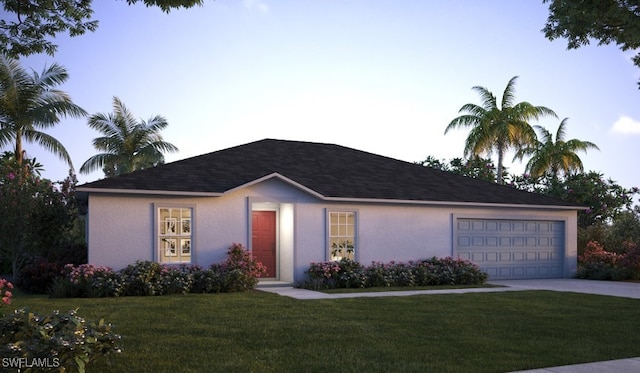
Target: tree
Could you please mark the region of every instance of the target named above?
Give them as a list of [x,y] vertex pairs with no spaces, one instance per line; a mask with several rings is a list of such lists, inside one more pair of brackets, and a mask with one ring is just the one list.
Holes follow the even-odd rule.
[[89,173],[102,167],[106,177],[111,177],[155,166],[164,162],[163,152],[174,152],[178,150],[175,146],[163,140],[159,132],[169,125],[163,116],[153,116],[147,122],[143,121],[138,122],[119,99],[114,96],[113,101],[113,113],[106,114],[100,113],[92,115],[89,119],[88,123],[90,127],[100,132],[105,136],[93,139],[93,144],[96,149],[103,152],[93,156],[83,163],[80,170],[81,173]]
[[529,122],[546,115],[557,116],[552,110],[542,106],[534,106],[527,102],[515,103],[514,95],[516,76],[509,81],[505,89],[499,107],[496,97],[486,88],[475,85],[472,89],[480,94],[482,101],[482,105],[466,104],[458,111],[467,113],[456,118],[450,122],[445,130],[445,134],[451,130],[461,127],[472,127],[466,141],[464,152],[464,157],[480,156],[484,154],[491,156],[492,152],[496,151],[498,156],[497,169],[497,183],[504,184],[503,167],[504,154],[511,148],[519,149],[535,142],[536,134]]
[[454,158],[450,160],[449,165],[444,161],[439,160],[432,156],[427,156],[426,160],[419,162],[414,162],[424,166],[465,176],[486,181],[496,181],[496,170],[493,162],[489,159],[487,159],[476,156],[470,159]]
[[557,179],[559,172],[568,175],[575,171],[583,172],[583,164],[580,158],[576,153],[582,151],[586,152],[589,149],[599,149],[594,143],[587,141],[582,141],[577,139],[565,140],[566,132],[566,127],[568,118],[564,118],[561,122],[556,133],[554,142],[553,136],[549,131],[540,126],[534,126],[539,132],[543,141],[536,140],[533,146],[528,146],[523,148],[518,151],[514,158],[521,160],[526,156],[531,156],[526,166],[527,172],[534,177],[539,177],[549,173],[552,178]]
[[24,157],[23,140],[36,143],[58,156],[73,169],[72,160],[64,147],[57,139],[39,130],[50,128],[59,123],[63,116],[81,117],[86,115],[85,111],[73,103],[70,97],[64,92],[54,88],[66,81],[68,77],[66,69],[56,64],[44,68],[41,74],[34,72],[30,75],[22,68],[17,60],[0,55],[0,146],[13,143],[16,162],[19,167],[23,166]]
[[[622,51],[640,49],[640,0],[543,0],[543,3],[549,3],[549,16],[543,31],[549,40],[561,38],[567,39],[567,49],[575,49],[590,43],[590,39],[598,40],[599,45],[614,43],[620,46]],[[633,57],[634,64],[640,68],[640,52]]]
[[64,182],[56,183],[39,177],[39,164],[31,159],[24,159],[23,162],[34,164],[33,168],[28,170],[27,174],[21,174],[26,170],[18,164],[14,154],[10,152],[4,152],[0,157],[0,226],[0,258],[1,268],[7,270],[9,262],[14,276],[31,255],[52,255],[66,246],[78,235],[72,232],[78,222],[78,211],[75,196],[75,177],[72,173]]
[[[53,56],[58,47],[46,38],[54,38],[60,33],[68,32],[71,37],[81,35],[88,31],[94,32],[98,27],[98,20],[90,20],[93,13],[92,0],[2,0],[7,17],[12,14],[16,19],[10,20],[0,19],[0,52],[14,57],[25,56],[44,52]],[[203,0],[126,0],[129,5],[142,2],[148,7],[157,6],[165,12],[182,7],[187,8],[203,4]]]

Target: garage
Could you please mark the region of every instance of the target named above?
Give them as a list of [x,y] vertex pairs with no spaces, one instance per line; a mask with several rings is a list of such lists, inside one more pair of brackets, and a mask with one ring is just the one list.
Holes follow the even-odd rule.
[[454,226],[454,256],[473,262],[489,274],[489,280],[548,278],[563,278],[564,238],[564,222],[548,220],[519,220],[468,218],[456,218]]

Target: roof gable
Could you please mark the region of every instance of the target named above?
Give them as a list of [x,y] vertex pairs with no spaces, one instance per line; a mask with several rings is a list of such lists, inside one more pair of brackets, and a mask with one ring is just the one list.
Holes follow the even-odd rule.
[[564,206],[577,206],[552,197],[518,190],[512,187],[475,179],[334,144],[266,139],[115,177],[100,180],[79,186],[77,190],[87,192],[118,192],[208,195],[220,195],[267,178],[278,177],[321,198],[332,200],[375,200],[415,202]]

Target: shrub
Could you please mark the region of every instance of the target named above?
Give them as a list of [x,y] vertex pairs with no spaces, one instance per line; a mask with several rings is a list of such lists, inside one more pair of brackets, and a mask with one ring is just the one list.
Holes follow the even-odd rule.
[[16,279],[16,286],[26,293],[46,293],[52,285],[56,279],[62,277],[62,265],[56,262],[50,262],[40,257],[34,257],[29,259],[19,272]]
[[227,251],[227,260],[220,266],[212,266],[212,270],[220,269],[224,275],[224,290],[230,292],[246,291],[254,288],[258,282],[258,278],[266,273],[266,267],[260,262],[256,260],[248,250],[238,243],[234,243]]
[[624,253],[622,258],[620,261],[620,265],[628,271],[629,278],[635,280],[640,280],[640,244],[628,242],[623,243],[624,249]]
[[356,262],[346,259],[336,262],[329,262],[311,263],[307,271],[308,279],[297,286],[310,289],[378,287],[421,286],[440,285],[464,285],[481,284],[485,282],[488,276],[476,265],[468,261],[449,257],[440,259],[434,258],[415,261],[410,261],[406,263],[392,261],[388,263],[378,262],[372,262],[369,266],[365,267]]
[[191,291],[193,293],[219,293],[224,291],[225,278],[222,269],[222,264],[213,264],[208,270],[204,270],[197,266],[193,266],[191,270],[193,281]]
[[13,295],[11,290],[13,290],[13,284],[5,279],[0,278],[0,308],[5,305],[7,305],[11,304],[11,300]]
[[578,264],[577,278],[600,280],[621,280],[629,277],[629,273],[620,264],[623,255],[610,252],[604,250],[601,244],[595,241],[590,241],[587,245],[583,254],[578,257],[579,266]]
[[161,273],[163,269],[162,265],[158,263],[149,261],[137,261],[133,264],[131,264],[120,271],[124,282],[124,295],[137,296],[162,295],[163,293],[161,277]]
[[[24,309],[18,309],[12,314],[0,318],[0,356],[19,365],[21,361],[31,363],[35,362],[48,369],[54,368],[60,371],[71,372],[84,372],[87,367],[104,360],[108,361],[111,356],[122,351],[120,344],[121,336],[112,332],[112,325],[104,322],[104,320],[88,323],[73,310],[66,314],[55,311],[48,315],[42,316]],[[20,372],[21,366],[14,366]]]
[[119,296],[123,294],[124,290],[124,282],[121,275],[110,268],[102,266],[96,266],[89,264],[83,264],[76,266],[72,264],[66,264],[63,269],[63,277],[56,280],[51,288],[50,293],[53,297],[102,297]]

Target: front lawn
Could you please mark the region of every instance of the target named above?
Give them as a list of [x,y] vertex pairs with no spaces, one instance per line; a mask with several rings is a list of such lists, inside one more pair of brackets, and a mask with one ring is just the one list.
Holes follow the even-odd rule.
[[114,358],[115,368],[89,367],[89,371],[112,372],[290,372],[313,371],[323,372],[426,371],[449,372],[501,372],[640,356],[640,335],[638,327],[639,300],[580,294],[538,291],[472,294],[425,295],[402,297],[358,298],[333,300],[297,300],[257,291],[247,293],[174,295],[155,297],[133,297],[86,299],[51,299],[44,296],[15,296],[12,305],[1,310],[9,313],[14,308],[27,307],[40,313],[78,308],[78,314],[90,320],[104,318],[115,325],[115,332],[123,335],[124,352]]

